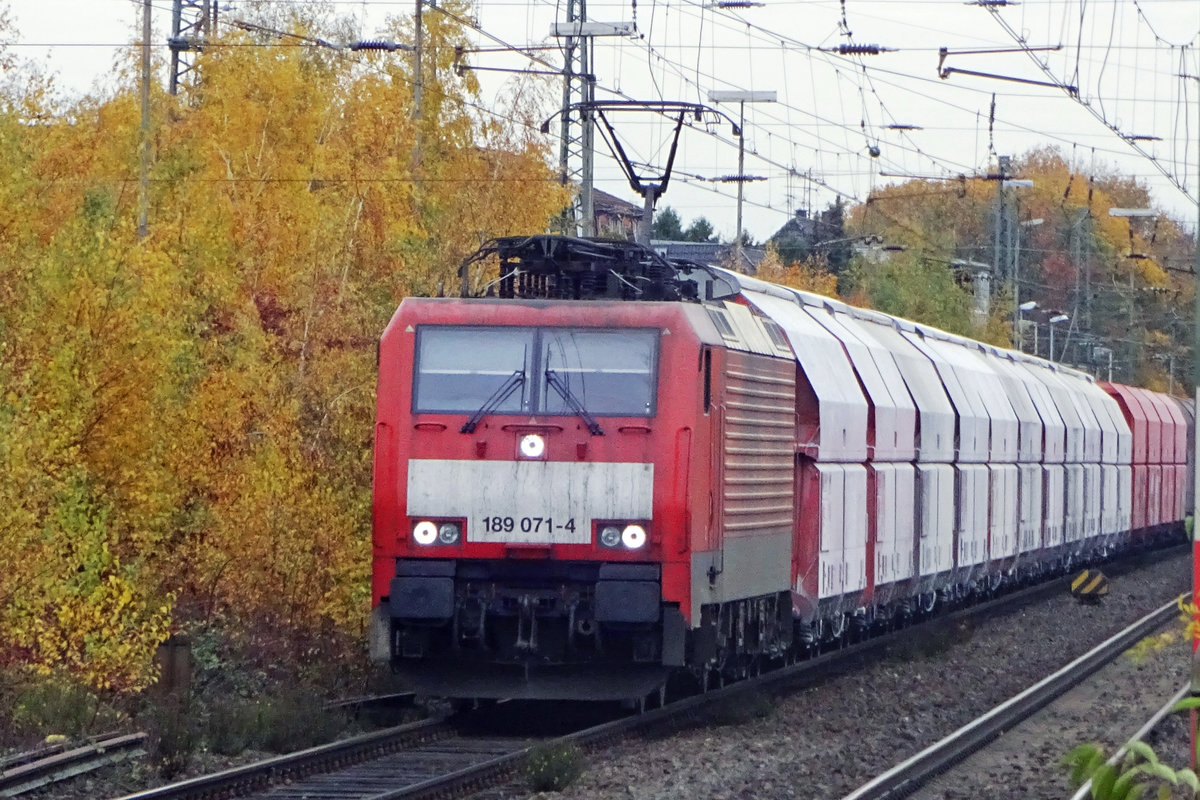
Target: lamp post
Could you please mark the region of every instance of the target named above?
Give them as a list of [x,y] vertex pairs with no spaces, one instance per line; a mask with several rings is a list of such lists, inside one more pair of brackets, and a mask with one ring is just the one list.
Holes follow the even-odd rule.
[[1065,314],[1059,314],[1049,318],[1048,323],[1050,336],[1049,341],[1049,357],[1051,361],[1056,361],[1055,357],[1054,336],[1055,325],[1069,320],[1069,316]]
[[745,140],[744,107],[747,102],[771,103],[776,102],[777,93],[772,91],[711,90],[708,95],[709,102],[715,103],[728,102],[739,102],[739,127],[742,131],[739,141],[737,183],[736,240],[739,253],[743,239],[742,221],[743,193],[745,180],[744,169],[744,144]]
[[[1015,307],[1016,319],[1016,328],[1019,332],[1017,336],[1018,348],[1019,352],[1024,352],[1024,336],[1021,324],[1024,312],[1033,311],[1037,306],[1037,301],[1028,301],[1019,304]],[[1037,330],[1035,326],[1034,350],[1033,355],[1037,356]]]
[[[1000,157],[999,164],[1000,179],[997,186],[996,215],[995,220],[993,268],[996,280],[1003,280],[1006,274],[1011,286],[1015,284],[1016,266],[1016,255],[1019,244],[1014,247],[1013,225],[1009,224],[1004,209],[1008,189],[1030,189],[1035,185],[1032,180],[1011,178],[1007,177],[1008,169],[1011,163],[1010,157]],[[1005,230],[1005,257],[1007,261],[1006,269],[1001,270],[1000,255],[1002,226]],[[1013,216],[1019,214],[1019,199]],[[1019,227],[1015,236],[1019,236]]]

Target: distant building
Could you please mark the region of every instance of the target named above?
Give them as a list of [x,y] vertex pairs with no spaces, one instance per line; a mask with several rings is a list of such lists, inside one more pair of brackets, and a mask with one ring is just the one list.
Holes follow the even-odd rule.
[[797,209],[793,217],[786,222],[771,238],[771,240],[782,239],[790,237],[795,237],[811,245],[819,239],[818,227],[822,224],[817,218],[811,217],[806,209]]
[[601,237],[635,239],[637,230],[641,220],[642,208],[598,189],[593,188],[593,209],[596,235]]
[[848,265],[852,255],[874,263],[882,263],[890,260],[895,252],[904,250],[903,246],[887,244],[881,236],[873,234],[847,237],[840,206],[833,206],[827,211],[815,216],[804,209],[798,209],[795,214],[768,239],[768,243],[774,246],[785,264],[800,262],[815,255],[824,256],[831,271],[837,274]]
[[[652,240],[651,245],[656,252],[670,258],[684,259],[707,265],[726,266],[745,274],[754,275],[766,254],[764,249],[756,247],[744,247],[739,250],[733,245],[714,242],[691,242],[667,240]],[[635,240],[642,216],[642,208],[598,189],[593,189],[593,201],[596,235],[602,237]]]

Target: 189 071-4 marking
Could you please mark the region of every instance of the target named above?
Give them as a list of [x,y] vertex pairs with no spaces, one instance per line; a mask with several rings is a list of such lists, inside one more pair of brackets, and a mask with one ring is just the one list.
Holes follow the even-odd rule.
[[525,534],[550,533],[557,531],[575,532],[577,526],[573,517],[565,519],[549,517],[527,516],[487,516],[482,519],[484,530],[489,533],[512,533],[518,531]]

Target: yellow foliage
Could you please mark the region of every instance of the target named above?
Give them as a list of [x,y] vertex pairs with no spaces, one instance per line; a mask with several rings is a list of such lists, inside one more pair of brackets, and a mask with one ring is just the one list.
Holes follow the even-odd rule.
[[831,297],[837,297],[837,276],[830,272],[826,261],[822,255],[807,259],[803,262],[784,265],[775,248],[768,248],[767,255],[758,266],[756,276],[760,279],[797,289]]
[[[489,237],[543,229],[567,198],[548,163],[548,143],[524,123],[538,116],[530,91],[492,117],[473,109],[475,81],[450,69],[462,33],[447,15],[430,13],[425,110],[419,128],[413,118],[410,60],[381,52],[358,57],[307,48],[213,47],[200,54],[201,86],[179,99],[155,93],[150,237],[135,234],[139,110],[132,86],[109,99],[87,99],[59,114],[37,95],[0,84],[0,232],[0,559],[0,663],[22,663],[43,671],[61,665],[95,687],[119,691],[139,690],[154,679],[154,646],[182,623],[203,618],[237,619],[291,642],[332,627],[360,642],[369,601],[370,453],[374,406],[375,341],[402,296],[452,287],[460,259]],[[234,32],[229,43],[249,43],[249,34]]]
[[[1071,317],[1058,358],[1085,369],[1104,368],[1093,361],[1093,343],[1109,347],[1116,353],[1114,379],[1166,390],[1173,380],[1156,360],[1181,359],[1188,341],[1174,320],[1190,315],[1196,283],[1189,276],[1192,248],[1191,240],[1167,214],[1128,218],[1109,216],[1113,208],[1154,209],[1150,191],[1136,179],[1106,171],[1103,165],[1075,163],[1055,147],[1031,151],[1012,162],[1012,174],[1031,184],[1004,189],[994,180],[968,179],[940,181],[914,180],[874,190],[868,202],[849,210],[850,226],[857,235],[880,237],[890,245],[903,245],[905,254],[874,265],[860,258],[843,276],[843,291],[860,302],[1002,345],[1012,345],[1013,296],[1010,279],[1014,262],[1021,282],[1020,301],[1035,300],[1040,311],[1029,318],[1044,325],[1044,314],[1066,313]],[[995,266],[1001,279],[992,281],[989,315],[981,323],[929,295],[972,297],[973,288],[965,271],[954,274],[957,289],[933,278],[936,264],[952,266],[966,259]]]

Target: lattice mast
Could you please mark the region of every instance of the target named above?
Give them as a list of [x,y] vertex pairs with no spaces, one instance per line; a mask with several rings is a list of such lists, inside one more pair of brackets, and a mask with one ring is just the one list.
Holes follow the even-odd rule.
[[566,112],[570,107],[595,101],[595,77],[592,71],[593,40],[582,30],[587,18],[586,0],[568,0],[565,9],[565,27],[581,34],[566,36],[564,40],[564,74],[560,137],[560,180],[564,183],[574,183],[580,188],[563,226],[565,233],[587,236],[595,235],[593,191],[594,171],[594,122],[591,114],[586,112],[576,116]]
[[195,56],[204,46],[208,38],[215,36],[218,17],[218,0],[173,0],[171,36],[168,40],[171,56],[169,87],[170,94],[177,95],[184,78],[196,68]]

